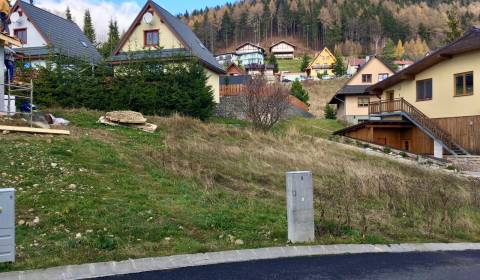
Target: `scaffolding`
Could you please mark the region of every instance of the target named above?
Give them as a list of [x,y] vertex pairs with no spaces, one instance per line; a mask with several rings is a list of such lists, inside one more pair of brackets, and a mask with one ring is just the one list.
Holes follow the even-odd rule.
[[[4,95],[4,104],[3,108],[0,108],[0,113],[4,113],[8,116],[12,116],[18,114],[22,115],[29,123],[31,128],[33,124],[33,81],[30,79],[30,83],[24,84],[17,84],[8,82],[8,84],[0,83],[0,87],[6,88],[6,92]],[[12,104],[15,104],[15,107],[17,107],[18,101],[27,101],[29,105],[28,111],[22,111],[24,110],[17,111],[16,108],[12,108]],[[10,77],[7,77],[7,81],[10,81]],[[22,106],[22,103],[19,105]]]

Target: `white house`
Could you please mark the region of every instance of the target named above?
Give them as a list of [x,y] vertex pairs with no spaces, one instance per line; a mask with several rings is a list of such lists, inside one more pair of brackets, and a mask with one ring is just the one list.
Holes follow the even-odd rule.
[[45,65],[45,61],[51,54],[59,54],[84,60],[90,63],[95,64],[101,60],[101,56],[76,23],[42,9],[32,4],[19,0],[12,6],[10,30],[10,35],[18,38],[23,43],[22,47],[16,48],[16,52],[24,55],[26,60],[33,66],[40,65]]
[[244,66],[252,64],[258,64],[263,65],[264,63],[265,53],[265,49],[258,45],[256,45],[252,43],[245,43],[236,48],[236,53],[238,57],[238,61],[240,65]]
[[294,55],[296,47],[296,46],[286,41],[283,40],[274,44],[270,47],[270,53],[274,55],[276,58],[281,59],[294,59]]

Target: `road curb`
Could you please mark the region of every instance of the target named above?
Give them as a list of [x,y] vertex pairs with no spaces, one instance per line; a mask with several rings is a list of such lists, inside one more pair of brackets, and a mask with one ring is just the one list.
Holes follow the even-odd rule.
[[303,246],[276,247],[256,249],[237,250],[229,251],[171,256],[167,257],[147,258],[114,262],[93,263],[78,265],[71,265],[38,270],[22,271],[16,272],[0,273],[0,280],[73,280],[108,276],[179,268],[227,263],[307,256],[335,255],[348,254],[375,253],[397,253],[420,252],[455,251],[480,250],[480,243],[427,243],[415,244],[406,243],[402,244],[378,245],[361,245],[359,244]]

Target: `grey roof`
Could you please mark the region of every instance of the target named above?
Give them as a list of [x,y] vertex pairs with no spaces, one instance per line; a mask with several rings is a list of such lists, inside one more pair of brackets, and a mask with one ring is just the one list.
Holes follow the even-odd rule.
[[20,48],[16,48],[14,49],[17,54],[27,56],[46,56],[53,53],[57,53],[57,50],[55,50],[47,46],[43,46],[41,47],[36,47]]
[[77,24],[71,21],[56,15],[23,1],[19,0],[16,5],[20,6],[22,10],[33,24],[39,31],[50,46],[59,53],[71,57],[76,57],[92,63],[98,63],[101,59],[101,55],[84,34]]
[[108,60],[110,62],[116,62],[128,60],[136,60],[153,59],[162,58],[189,57],[193,56],[191,52],[187,50],[182,48],[182,49],[155,50],[149,51],[141,51],[126,53],[123,52],[116,55],[111,56]]
[[343,100],[343,96],[352,95],[369,95],[369,93],[366,89],[371,85],[345,85],[335,94],[329,102],[329,104],[339,104],[337,103],[341,101],[339,100]]
[[246,84],[253,78],[249,75],[240,75],[236,76],[221,76],[220,79],[220,85],[231,85]]
[[178,18],[171,14],[166,10],[159,5],[152,1],[149,1],[159,13],[161,16],[181,38],[187,45],[191,50],[194,55],[198,57],[201,61],[209,66],[214,70],[219,73],[225,73],[223,68],[217,61],[214,57],[212,53],[206,48],[200,40],[186,24]]
[[337,92],[337,95],[352,95],[367,94],[369,93],[365,90],[370,86],[370,84],[368,85],[346,85]]

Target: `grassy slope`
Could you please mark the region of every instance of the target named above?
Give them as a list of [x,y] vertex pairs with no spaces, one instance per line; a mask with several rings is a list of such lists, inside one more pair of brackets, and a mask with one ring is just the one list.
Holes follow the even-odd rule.
[[[223,122],[219,120],[208,123],[178,117],[153,119],[159,126],[158,132],[151,134],[126,129],[105,127],[94,124],[100,113],[81,111],[66,111],[59,114],[74,122],[72,137],[58,137],[11,134],[0,137],[0,167],[1,185],[17,188],[17,218],[30,223],[37,216],[41,222],[35,226],[22,225],[17,228],[18,261],[13,265],[0,266],[0,271],[109,260],[278,245],[286,244],[287,224],[285,215],[284,172],[292,170],[310,170],[314,171],[317,236],[317,243],[370,243],[374,242],[480,240],[478,189],[475,183],[438,173],[417,169],[379,158],[374,158],[317,137],[328,137],[328,131],[341,127],[333,121],[297,119],[280,125],[271,133],[254,132],[244,122]],[[231,240],[242,239],[246,244],[237,247]]]
[[324,111],[325,106],[342,86],[346,83],[346,79],[334,79],[336,80],[320,81],[308,82],[304,84],[304,88],[309,92],[310,100],[310,112],[318,117],[323,117]]
[[279,71],[288,71],[293,73],[300,72],[301,60],[301,58],[296,58],[292,60],[279,59],[277,60],[279,67]]

